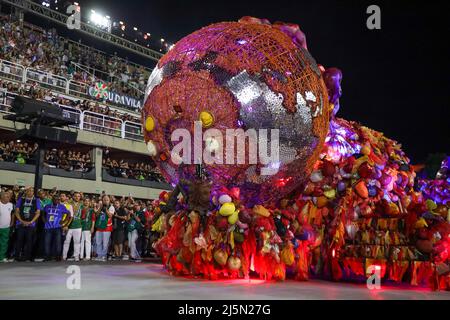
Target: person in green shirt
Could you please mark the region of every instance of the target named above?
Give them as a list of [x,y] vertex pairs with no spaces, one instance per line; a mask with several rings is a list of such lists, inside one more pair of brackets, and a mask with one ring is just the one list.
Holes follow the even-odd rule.
[[83,208],[81,212],[81,220],[82,232],[80,254],[80,258],[83,260],[91,260],[91,240],[95,225],[95,217],[94,211],[91,205],[91,202],[89,198],[85,198],[83,202]]
[[48,192],[42,189],[41,188],[38,192],[38,197],[40,201],[41,205],[41,208],[45,208],[45,206],[52,204],[52,200],[51,197],[48,196]]
[[17,156],[16,161],[16,163],[21,164],[25,164],[26,162],[23,156],[21,156],[23,155],[19,153]]
[[128,240],[130,251],[130,255],[131,259],[136,261],[140,261],[140,255],[136,243],[139,237],[139,235],[143,229],[145,225],[145,215],[139,203],[136,203],[133,209],[130,210],[130,218],[128,226]]
[[83,208],[83,204],[81,200],[81,193],[77,192],[73,194],[73,199],[70,203],[73,209],[73,214],[68,223],[68,229],[64,243],[63,250],[63,260],[67,260],[67,255],[70,245],[72,238],[74,243],[74,260],[79,262],[80,254],[81,238],[82,232],[81,213]]

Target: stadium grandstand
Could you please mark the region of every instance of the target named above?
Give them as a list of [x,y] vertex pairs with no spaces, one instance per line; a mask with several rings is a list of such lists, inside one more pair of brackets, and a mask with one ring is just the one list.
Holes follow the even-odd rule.
[[75,121],[68,129],[78,131],[77,144],[71,145],[55,142],[47,142],[44,164],[43,190],[51,190],[55,188],[61,191],[82,191],[87,194],[98,195],[105,193],[114,197],[130,196],[143,201],[156,199],[161,192],[171,188],[164,181],[148,154],[147,148],[143,141],[140,113],[144,97],[145,86],[153,65],[160,55],[158,49],[114,36],[114,30],[106,31],[82,21],[82,29],[69,33],[64,23],[58,23],[58,19],[67,20],[67,16],[41,1],[0,1],[0,115],[0,183],[5,191],[33,185],[38,144],[32,140],[16,139],[15,131],[24,128],[23,124],[3,119],[4,115],[12,114],[11,105],[16,97],[21,96],[32,98],[37,101],[45,101],[59,106],[65,116]]

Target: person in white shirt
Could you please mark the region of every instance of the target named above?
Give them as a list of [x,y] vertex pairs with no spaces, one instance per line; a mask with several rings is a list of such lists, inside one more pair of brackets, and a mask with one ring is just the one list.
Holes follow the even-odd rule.
[[6,255],[8,246],[11,223],[12,214],[14,207],[10,200],[10,193],[5,192],[1,192],[0,195],[0,262],[8,262]]

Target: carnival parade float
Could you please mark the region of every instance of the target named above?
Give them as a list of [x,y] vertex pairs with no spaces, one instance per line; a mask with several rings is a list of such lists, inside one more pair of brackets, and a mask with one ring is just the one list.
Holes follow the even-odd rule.
[[[312,277],[336,280],[366,280],[369,265],[379,270],[384,281],[407,282],[413,285],[428,285],[435,289],[449,289],[449,252],[450,248],[449,179],[445,171],[437,180],[416,182],[414,171],[400,144],[361,124],[335,117],[339,107],[342,73],[338,68],[326,68],[317,64],[308,51],[306,37],[296,25],[245,17],[236,22],[222,22],[205,27],[183,38],[160,60],[149,79],[142,115],[145,139],[150,153],[166,179],[175,188],[169,193],[163,192],[156,202],[156,214],[152,228],[160,236],[155,247],[170,274],[200,277],[210,279],[259,277],[263,279],[283,280],[288,277],[303,281]],[[229,128],[241,133],[245,130],[278,129],[277,143],[280,157],[264,163],[249,161],[252,154],[246,155],[243,162],[236,153],[222,162],[217,157],[226,143],[217,137],[221,132],[224,137]],[[208,154],[213,158],[200,162],[196,150],[190,150],[175,160],[172,151],[176,146],[171,134],[182,127],[195,137],[200,129],[201,155]],[[212,128],[217,135],[205,137],[202,133]],[[251,142],[243,137],[245,148],[251,149]],[[266,143],[271,144],[275,138],[269,134]]]

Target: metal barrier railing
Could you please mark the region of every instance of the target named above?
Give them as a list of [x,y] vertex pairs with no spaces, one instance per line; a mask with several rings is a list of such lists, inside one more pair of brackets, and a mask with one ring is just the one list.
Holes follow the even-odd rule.
[[24,82],[25,72],[24,73],[25,68],[22,65],[11,62],[4,60],[0,60],[0,76],[6,78],[19,82]]
[[0,91],[0,112],[3,113],[12,114],[12,112],[10,112],[11,104],[12,103],[8,103],[8,93],[6,90],[2,89]]
[[[113,117],[89,111],[83,111],[66,105],[58,104],[63,111],[63,115],[73,120],[77,123],[70,126],[79,129],[108,135],[136,141],[143,141],[142,126],[140,123],[129,121],[124,121],[118,118]],[[4,89],[0,89],[0,113],[13,114],[10,110],[13,101],[18,94],[16,93],[10,92]]]
[[88,131],[96,132],[113,136],[120,137],[124,138],[123,129],[122,131],[123,121],[120,119],[88,111],[84,111],[83,113],[82,129]]
[[75,123],[74,125],[69,125],[69,127],[80,128],[81,128],[82,124],[82,111],[75,108],[59,104],[57,105],[62,109],[63,115],[63,116],[72,120],[76,122]]
[[89,94],[89,85],[86,83],[71,80],[68,82],[67,93],[76,96],[80,96],[86,98],[91,98]]
[[[70,80],[64,77],[40,70],[32,68],[27,68],[19,64],[0,59],[0,77],[3,78],[9,79],[16,82],[31,85],[35,83],[39,84],[40,87],[46,88],[77,97],[81,97],[85,99],[94,100],[89,91],[92,84],[81,82],[74,80]],[[109,104],[130,110],[134,110],[128,106],[123,105],[110,101]],[[130,83],[130,88],[140,95],[144,93],[136,86]]]
[[31,68],[26,68],[25,73],[25,82],[29,84],[36,82],[41,86],[45,88],[50,88],[65,93],[68,85],[68,81],[66,78],[56,75],[39,70]]
[[125,121],[123,125],[124,138],[132,140],[141,141],[143,141],[142,126],[140,123],[133,122],[129,121]]

